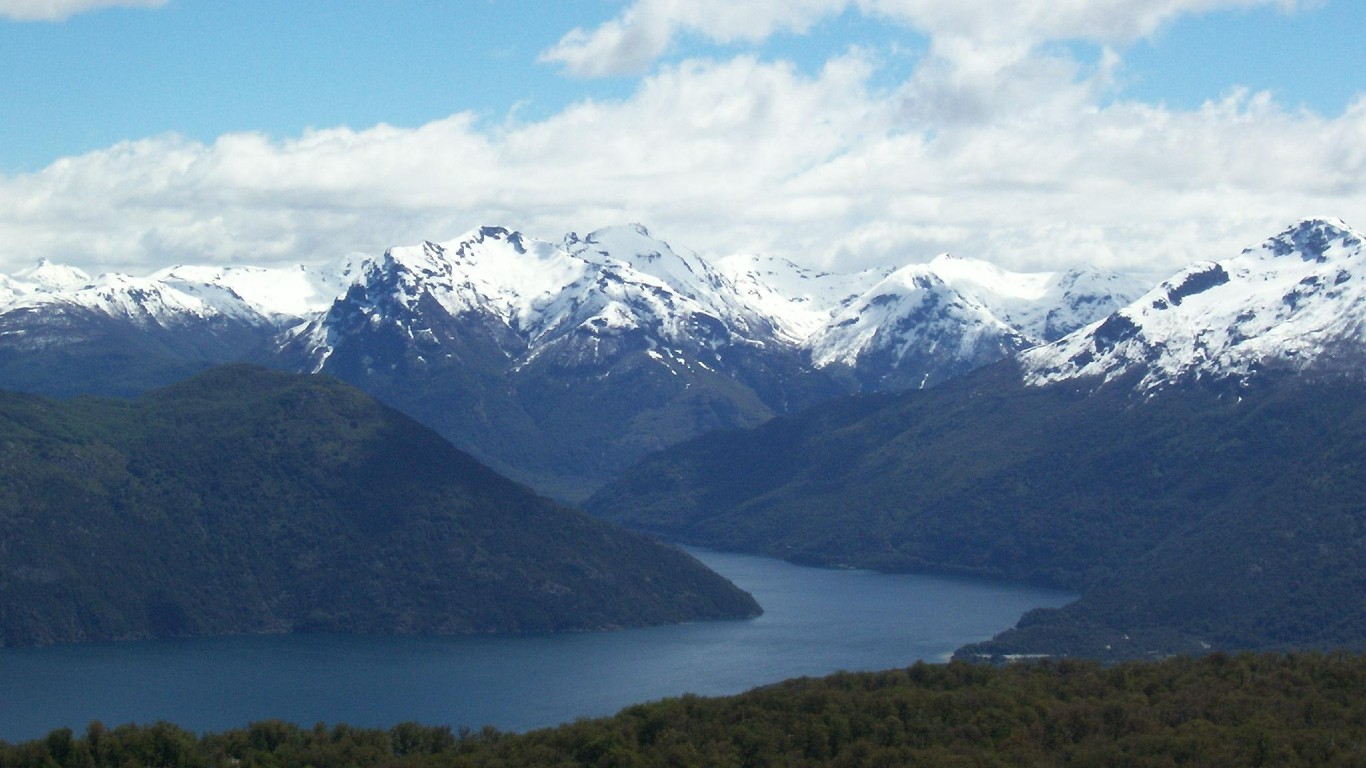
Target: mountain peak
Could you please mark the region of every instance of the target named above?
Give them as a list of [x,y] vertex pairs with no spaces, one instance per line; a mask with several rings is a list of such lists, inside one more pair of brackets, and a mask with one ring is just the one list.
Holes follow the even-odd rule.
[[1026,381],[1033,384],[1097,377],[1107,382],[1138,371],[1141,391],[1201,378],[1244,380],[1267,370],[1358,371],[1366,354],[1366,335],[1361,318],[1366,317],[1366,276],[1354,266],[1363,249],[1363,237],[1338,219],[1306,219],[1235,257],[1221,262],[1201,262],[1186,268],[1105,320],[1023,356]]
[[34,266],[15,273],[14,278],[22,282],[35,285],[40,292],[50,292],[78,288],[89,283],[92,278],[89,274],[75,267],[53,263],[48,257],[38,259]]
[[572,237],[575,242],[585,246],[600,246],[608,251],[616,258],[622,258],[634,261],[633,257],[641,257],[648,261],[658,260],[667,252],[673,253],[669,244],[654,237],[647,228],[639,224],[628,224],[612,226],[592,231],[580,240],[576,234],[572,233],[566,239],[567,243]]
[[1270,239],[1261,247],[1276,257],[1298,254],[1304,261],[1316,261],[1321,263],[1328,259],[1330,251],[1336,249],[1347,250],[1359,245],[1364,237],[1341,220],[1334,218],[1306,218]]
[[482,226],[473,237],[474,242],[481,243],[488,241],[507,242],[519,253],[526,253],[526,242],[522,233],[498,226]]
[[565,238],[565,247],[574,256],[600,266],[609,266],[611,262],[623,263],[636,272],[662,282],[668,288],[692,299],[714,304],[714,293],[721,288],[724,278],[710,265],[690,251],[675,249],[667,242],[653,236],[648,229],[638,223],[608,227],[594,231],[581,238],[573,232]]

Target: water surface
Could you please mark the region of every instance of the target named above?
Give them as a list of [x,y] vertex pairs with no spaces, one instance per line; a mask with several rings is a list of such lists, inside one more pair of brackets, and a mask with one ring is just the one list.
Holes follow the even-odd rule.
[[942,661],[960,645],[984,639],[1011,625],[1028,609],[1067,603],[1072,595],[1025,586],[941,577],[808,568],[762,557],[691,550],[708,565],[753,594],[766,611],[760,618],[610,632],[508,637],[394,637],[315,635],[261,636],[98,644],[0,650],[0,741],[31,740],[63,725],[80,732],[94,719],[108,725],[166,720],[196,731],[221,731],[271,717],[311,725],[318,722],[387,727],[408,720],[431,724],[523,730],[614,712],[627,705],[689,692],[705,695],[729,694],[792,677],[906,666],[918,660]]

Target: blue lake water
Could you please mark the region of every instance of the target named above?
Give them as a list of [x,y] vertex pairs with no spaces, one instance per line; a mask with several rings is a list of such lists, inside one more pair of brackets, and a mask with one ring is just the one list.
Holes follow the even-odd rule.
[[767,612],[759,618],[612,632],[510,637],[387,637],[319,635],[256,636],[0,650],[0,741],[27,740],[64,725],[81,733],[91,720],[108,725],[166,720],[196,731],[220,731],[276,717],[308,725],[318,722],[387,727],[402,721],[520,730],[613,713],[627,705],[685,693],[725,695],[792,677],[907,666],[918,660],[942,661],[962,644],[984,639],[1013,624],[1028,608],[1063,605],[1072,595],[1025,586],[951,578],[808,568],[761,557],[692,550],[704,562],[753,594]]

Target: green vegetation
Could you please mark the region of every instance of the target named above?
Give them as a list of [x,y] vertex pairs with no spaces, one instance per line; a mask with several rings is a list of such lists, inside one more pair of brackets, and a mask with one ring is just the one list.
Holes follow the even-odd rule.
[[1341,655],[1214,655],[1199,659],[1181,658],[1103,668],[1095,663],[1068,661],[995,668],[960,663],[790,681],[729,698],[705,699],[690,696],[630,707],[617,715],[519,735],[485,729],[473,732],[405,723],[387,730],[318,725],[309,729],[273,720],[202,738],[165,723],[108,729],[95,722],[80,737],[63,728],[30,743],[0,746],[0,768],[119,768],[129,766],[316,768],[390,766],[470,768],[500,766],[970,766],[1203,766],[1357,766],[1366,747],[1366,658]]
[[591,499],[588,508],[608,519],[675,539],[723,549],[759,552],[807,563],[956,573],[1045,584],[1078,590],[1084,597],[1061,611],[1033,611],[1017,629],[968,653],[1076,654],[1114,659],[1203,649],[1366,648],[1366,405],[1358,380],[1264,379],[1252,389],[1193,388],[1138,399],[1121,386],[1090,393],[1062,387],[1025,389],[1007,364],[923,392],[840,401],[746,431],[704,437],[651,457]]
[[24,395],[0,394],[0,646],[143,637],[293,631],[468,633],[587,629],[751,615],[759,610],[751,598],[683,553],[562,508],[489,470],[424,427],[334,379],[272,372],[248,366],[228,366],[129,402],[86,398],[62,402]]

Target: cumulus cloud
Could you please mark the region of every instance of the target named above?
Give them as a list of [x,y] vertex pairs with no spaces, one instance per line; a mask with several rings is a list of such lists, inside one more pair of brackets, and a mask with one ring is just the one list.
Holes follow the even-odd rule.
[[108,7],[144,7],[153,8],[165,5],[169,0],[0,0],[0,17],[23,21],[60,21],[77,14]]
[[804,32],[815,22],[841,9],[845,0],[748,0],[744,2],[690,2],[686,0],[640,0],[624,10],[621,15],[591,31],[577,28],[569,32],[553,47],[542,54],[542,61],[562,64],[571,74],[587,77],[640,74],[671,47],[675,37],[684,33],[695,33],[717,42],[730,43],[739,41],[758,42],[779,31]]
[[1224,257],[1304,215],[1329,214],[1366,226],[1366,96],[1334,118],[1285,109],[1266,94],[1236,91],[1191,111],[1116,99],[1109,86],[1121,62],[1111,53],[1098,69],[1037,52],[981,70],[947,56],[930,56],[899,89],[874,88],[877,62],[855,52],[832,61],[817,75],[745,55],[726,61],[691,61],[659,67],[626,100],[578,103],[546,119],[489,125],[463,113],[415,129],[321,130],[283,141],[254,134],[230,134],[208,145],[164,135],[60,161],[39,172],[0,179],[0,271],[10,272],[44,256],[89,268],[140,271],[185,262],[293,263],[325,261],[351,252],[453,237],[482,224],[500,224],[548,239],[575,230],[639,220],[673,242],[711,255],[765,250],[816,266],[842,269],[925,260],[944,250],[1023,268],[1096,264],[1162,273],[1199,259]]
[[849,0],[862,11],[901,21],[937,36],[991,41],[1020,40],[1031,43],[1047,40],[1082,39],[1111,44],[1130,42],[1153,34],[1164,24],[1179,16],[1239,8],[1273,6],[1289,12],[1315,0],[1014,0]]
[[930,35],[941,54],[963,60],[967,54],[987,60],[1017,59],[1042,40],[1082,39],[1111,44],[1126,43],[1152,34],[1168,21],[1182,15],[1256,6],[1276,6],[1288,11],[1315,0],[786,0],[636,0],[615,18],[590,31],[577,27],[541,56],[545,61],[559,63],[576,76],[636,74],[646,71],[652,62],[667,52],[677,36],[693,34],[721,43],[760,41],[779,31],[804,31],[820,21],[851,10],[874,17],[895,21]]

